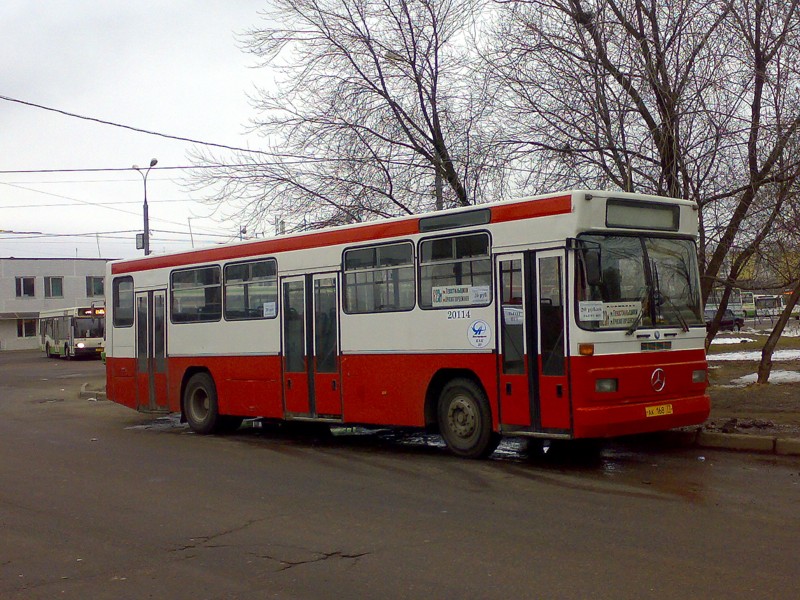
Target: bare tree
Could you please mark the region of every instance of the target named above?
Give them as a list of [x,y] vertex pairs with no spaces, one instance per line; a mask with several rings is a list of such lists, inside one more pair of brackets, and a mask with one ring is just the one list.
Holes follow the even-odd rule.
[[[589,185],[695,199],[701,211],[700,259],[705,268],[702,283],[704,301],[714,285],[734,286],[744,264],[768,233],[782,205],[773,197],[779,186],[798,177],[797,154],[787,151],[798,138],[800,123],[800,55],[798,39],[800,0],[594,0],[533,0],[505,4],[495,30],[505,41],[500,50],[487,53],[487,59],[511,94],[504,105],[514,126],[506,140],[518,155],[526,155],[540,167],[523,185]],[[731,250],[739,248],[738,259],[729,261]],[[726,294],[717,318],[725,308]]]
[[703,182],[718,175],[719,164],[715,158],[720,149],[719,125],[701,118],[708,104],[719,105],[718,95],[726,76],[725,59],[727,48],[716,34],[730,11],[726,2],[714,0],[660,3],[637,0],[534,0],[509,4],[495,31],[505,40],[500,49],[487,55],[500,80],[512,93],[506,104],[510,123],[516,123],[506,141],[520,154],[530,153],[542,164],[543,176],[526,183],[608,187],[701,200]]
[[[761,191],[793,183],[800,173],[797,153],[789,150],[797,145],[800,129],[800,1],[740,0],[735,2],[726,29],[737,42],[739,50],[730,60],[736,61],[738,77],[731,90],[735,97],[746,98],[748,109],[736,114],[739,124],[731,138],[731,147],[746,169],[743,176],[732,178],[727,189],[706,201],[730,200],[730,217],[708,258],[704,280],[704,298],[708,293],[738,237],[749,229],[747,220]],[[753,236],[754,241],[740,259],[733,262],[727,278],[728,283],[736,281],[743,265],[759,241],[764,239],[771,224],[768,220],[767,226]]]
[[[206,170],[197,186],[224,182],[213,199],[220,204],[238,198],[240,202],[232,209],[251,221],[282,214],[307,228],[417,212],[425,209],[467,205],[498,194],[503,188],[503,171],[492,149],[492,132],[484,123],[493,98],[483,80],[473,72],[470,40],[482,0],[274,0],[262,26],[245,34],[245,48],[276,73],[275,83],[261,87],[253,99],[259,115],[251,126],[267,140],[261,153],[240,153],[234,162],[242,166]],[[204,162],[222,164],[222,160],[204,153],[197,158]]]

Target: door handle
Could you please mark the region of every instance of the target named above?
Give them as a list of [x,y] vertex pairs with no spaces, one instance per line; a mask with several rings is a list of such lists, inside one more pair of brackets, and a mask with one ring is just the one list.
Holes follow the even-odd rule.
[[291,379],[287,379],[287,389],[291,389],[292,387],[292,381]]
[[506,384],[506,395],[508,395],[508,396],[512,395],[512,384],[508,382]]
[[559,399],[560,398],[563,396],[563,388],[561,384],[557,384],[559,385],[556,385],[556,395]]
[[337,382],[336,380],[332,380],[332,390],[334,390],[334,392],[337,388]]

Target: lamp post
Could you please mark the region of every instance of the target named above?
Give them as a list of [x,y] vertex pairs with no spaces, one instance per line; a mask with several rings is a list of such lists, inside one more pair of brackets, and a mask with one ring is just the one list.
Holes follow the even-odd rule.
[[152,158],[148,167],[143,173],[139,166],[133,164],[132,168],[136,170],[143,177],[144,189],[143,220],[144,218],[143,247],[145,256],[150,255],[149,232],[149,220],[147,196],[147,177],[151,168],[155,166],[158,162],[156,158]]

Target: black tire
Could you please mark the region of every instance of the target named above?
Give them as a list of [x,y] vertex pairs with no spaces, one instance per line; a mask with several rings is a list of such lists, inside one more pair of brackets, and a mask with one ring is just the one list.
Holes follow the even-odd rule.
[[191,377],[184,391],[183,407],[186,420],[193,432],[204,435],[212,434],[223,429],[225,425],[225,418],[219,414],[216,388],[213,378],[207,373],[197,373]]
[[460,378],[451,380],[442,390],[438,403],[438,421],[441,434],[451,452],[463,458],[483,458],[489,456],[496,448],[500,441],[500,435],[493,432],[491,411],[485,394],[478,384],[468,379]]

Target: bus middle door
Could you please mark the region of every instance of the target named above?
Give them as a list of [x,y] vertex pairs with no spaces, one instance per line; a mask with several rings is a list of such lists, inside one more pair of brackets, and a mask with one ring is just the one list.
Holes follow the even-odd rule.
[[498,346],[499,396],[499,416],[501,424],[506,427],[530,428],[535,422],[536,406],[531,391],[534,387],[531,382],[529,370],[536,362],[530,360],[528,348],[532,347],[531,341],[526,338],[530,332],[529,321],[526,315],[530,314],[529,303],[528,263],[524,254],[509,254],[497,256],[496,270],[499,280],[497,293],[499,309],[497,330],[499,334]]
[[287,417],[301,417],[339,419],[342,413],[339,366],[338,285],[337,274],[327,273],[284,278],[282,282],[283,314],[282,319],[284,388],[284,409]]

